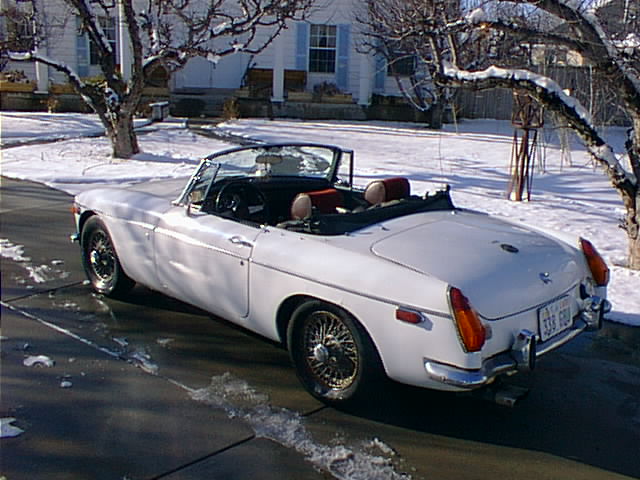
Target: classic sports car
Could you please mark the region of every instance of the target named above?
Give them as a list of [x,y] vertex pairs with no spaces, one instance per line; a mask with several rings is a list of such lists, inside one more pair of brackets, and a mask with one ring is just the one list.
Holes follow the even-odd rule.
[[124,189],[102,188],[78,194],[73,206],[84,267],[94,290],[105,295],[123,295],[137,282],[222,317],[287,346],[301,382],[313,395],[328,403],[341,404],[365,395],[384,375],[401,383],[441,390],[466,391],[490,384],[498,377],[532,369],[537,357],[565,343],[584,330],[598,329],[611,304],[605,299],[610,270],[591,243],[584,239],[560,239],[553,234],[453,206],[448,189],[423,196],[412,195],[409,181],[401,176],[374,180],[363,190],[354,187],[354,153],[334,146],[307,144],[270,144],[231,149],[205,157],[184,188],[174,180],[153,182]]

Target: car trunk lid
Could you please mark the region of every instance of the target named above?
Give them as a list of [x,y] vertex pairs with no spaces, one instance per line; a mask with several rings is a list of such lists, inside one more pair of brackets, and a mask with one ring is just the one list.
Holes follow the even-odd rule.
[[437,220],[422,223],[392,234],[373,243],[372,252],[381,257],[428,275],[434,276],[462,290],[482,316],[489,319],[496,319],[516,313],[544,303],[573,286],[580,267],[575,252],[569,246],[549,237],[517,225],[479,213],[463,211],[442,213]]

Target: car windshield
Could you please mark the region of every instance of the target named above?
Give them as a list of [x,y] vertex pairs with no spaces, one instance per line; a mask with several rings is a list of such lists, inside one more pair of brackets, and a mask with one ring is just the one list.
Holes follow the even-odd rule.
[[259,177],[270,176],[294,176],[311,177],[331,179],[338,156],[335,149],[323,146],[299,145],[285,145],[281,146],[273,146],[255,147],[233,151],[210,157],[210,162],[218,165],[215,180],[231,176]]

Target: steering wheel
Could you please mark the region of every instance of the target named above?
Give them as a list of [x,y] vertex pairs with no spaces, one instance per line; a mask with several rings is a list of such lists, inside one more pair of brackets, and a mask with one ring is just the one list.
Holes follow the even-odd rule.
[[238,182],[230,182],[223,186],[218,193],[216,198],[214,210],[219,214],[230,212],[234,218],[246,220],[266,222],[269,217],[268,205],[264,194],[254,185],[250,183]]

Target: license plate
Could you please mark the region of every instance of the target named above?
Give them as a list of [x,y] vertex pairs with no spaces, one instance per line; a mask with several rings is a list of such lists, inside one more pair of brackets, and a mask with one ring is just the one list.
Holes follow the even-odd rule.
[[571,305],[569,296],[565,296],[538,309],[538,317],[540,340],[543,342],[552,337],[569,328],[572,324]]

